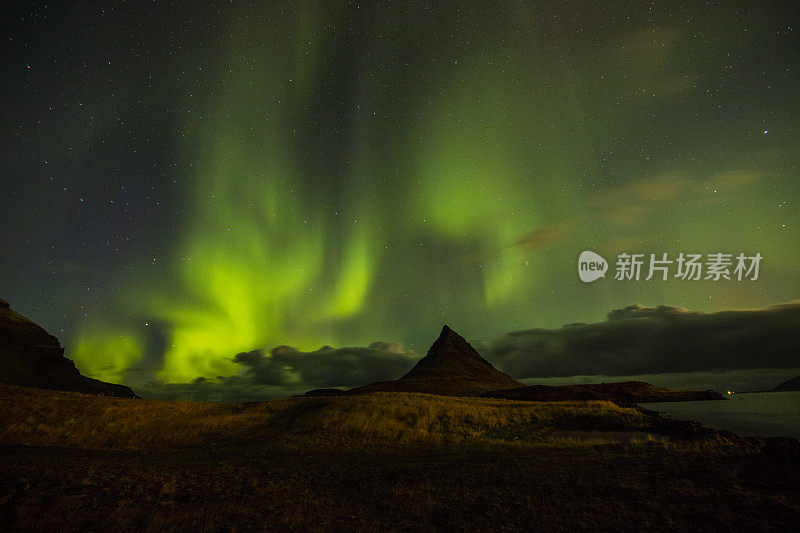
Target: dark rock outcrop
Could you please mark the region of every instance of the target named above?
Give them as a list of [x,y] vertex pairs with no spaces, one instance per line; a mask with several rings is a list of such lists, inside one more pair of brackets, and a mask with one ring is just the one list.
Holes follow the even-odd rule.
[[791,391],[796,391],[800,390],[800,376],[793,378],[788,380],[780,384],[773,389],[774,392]]
[[496,369],[487,361],[462,337],[445,325],[440,335],[430,348],[426,356],[418,361],[410,371],[398,380],[376,383],[363,387],[352,389],[350,393],[358,393],[382,391],[399,392],[415,392],[459,396],[474,396],[490,391],[520,387],[524,385]]
[[130,398],[136,397],[133,391],[126,386],[107,383],[81,375],[72,361],[64,357],[64,349],[57,338],[51,335],[37,324],[12,310],[6,301],[0,299],[0,370],[0,382],[13,385],[46,389],[82,392]]

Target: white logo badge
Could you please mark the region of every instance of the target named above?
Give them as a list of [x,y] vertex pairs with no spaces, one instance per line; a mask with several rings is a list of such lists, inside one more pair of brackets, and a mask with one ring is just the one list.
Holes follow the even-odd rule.
[[580,279],[584,282],[592,282],[602,277],[605,277],[605,274],[608,269],[608,263],[603,257],[591,251],[583,251],[580,255],[578,263],[578,272]]

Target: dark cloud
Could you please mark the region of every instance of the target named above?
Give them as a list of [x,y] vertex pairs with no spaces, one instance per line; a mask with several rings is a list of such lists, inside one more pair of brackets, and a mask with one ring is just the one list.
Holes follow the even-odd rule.
[[663,306],[651,308],[632,306],[609,312],[607,322],[591,324],[571,324],[557,330],[537,329],[510,333],[482,348],[482,353],[500,369],[518,379],[582,375],[603,375],[612,376],[767,368],[785,369],[798,367],[800,359],[800,301],[760,310],[728,311],[707,314],[674,307]]
[[679,315],[684,316],[703,314],[696,311],[690,311],[684,308],[663,305],[655,307],[643,307],[639,305],[633,305],[623,308],[613,310],[607,314],[607,319],[611,321],[632,318],[644,318],[648,317],[663,318],[675,317]]
[[264,351],[259,349],[248,352],[243,352],[236,355],[233,360],[237,363],[243,365],[246,369],[245,376],[250,380],[256,383],[264,385],[283,386],[288,382],[289,375],[286,370],[269,357],[265,355]]
[[243,371],[238,375],[213,379],[199,378],[190,383],[170,384],[151,382],[136,388],[137,393],[145,397],[175,400],[180,399],[211,401],[250,401],[289,396],[318,388],[356,387],[374,382],[397,379],[413,367],[419,356],[412,351],[404,349],[401,343],[375,342],[366,347],[351,347],[337,348],[326,346],[312,352],[303,352],[291,346],[277,346],[268,354],[263,350],[255,350],[234,355],[233,361],[243,366]]
[[[571,324],[555,330],[537,329],[510,333],[495,341],[475,348],[499,369],[518,379],[540,383],[618,381],[622,379],[636,379],[679,388],[763,390],[795,375],[800,364],[800,301],[758,310],[704,313],[671,306],[643,307],[636,305],[610,311],[605,322],[590,324]],[[375,342],[366,347],[324,347],[306,353],[290,346],[278,346],[268,353],[262,350],[238,353],[233,360],[243,367],[238,375],[213,379],[199,378],[192,383],[172,384],[153,382],[134,388],[143,397],[177,400],[184,399],[211,401],[249,401],[291,396],[318,388],[349,388],[398,378],[412,368],[419,355],[397,343]]]
[[290,346],[279,346],[273,349],[269,357],[260,350],[238,354],[233,360],[248,367],[247,374],[259,383],[267,385],[287,384],[291,380],[297,380],[313,388],[332,387],[352,387],[379,381],[397,379],[410,369],[418,357],[413,351],[405,351],[400,343],[375,342],[366,347],[356,347],[334,348],[328,345],[311,352],[302,352]]

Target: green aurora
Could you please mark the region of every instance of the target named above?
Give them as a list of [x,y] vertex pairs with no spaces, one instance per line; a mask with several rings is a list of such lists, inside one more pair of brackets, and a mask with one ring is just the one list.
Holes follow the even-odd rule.
[[[421,352],[445,322],[472,340],[493,339],[510,330],[599,320],[611,309],[636,302],[646,305],[670,304],[700,310],[761,307],[798,298],[800,117],[797,31],[779,3],[645,6],[635,2],[624,8],[563,4],[292,3],[226,7],[212,13],[168,18],[178,29],[153,38],[162,49],[144,65],[141,58],[118,68],[140,81],[122,87],[131,95],[116,114],[170,111],[153,138],[164,141],[170,166],[163,175],[131,178],[161,181],[163,214],[142,222],[151,244],[138,246],[138,256],[77,275],[98,282],[91,297],[65,298],[77,319],[49,317],[44,321],[67,331],[67,352],[86,375],[127,384],[144,379],[178,382],[236,374],[235,353],[287,344],[308,351],[324,346],[362,346],[379,339],[399,341]],[[577,256],[591,249],[611,259],[619,253],[761,253],[764,258],[759,281],[647,281],[582,283],[575,274]],[[102,174],[75,178],[86,189],[122,179]],[[101,26],[87,38],[100,48],[109,40],[113,28]],[[155,91],[143,89],[144,71],[157,80]]]

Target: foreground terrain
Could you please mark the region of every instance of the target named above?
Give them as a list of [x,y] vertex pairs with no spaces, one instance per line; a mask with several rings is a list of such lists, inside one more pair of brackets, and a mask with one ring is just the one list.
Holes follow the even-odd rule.
[[497,399],[445,397],[406,393],[380,393],[332,398],[302,398],[234,405],[131,400],[1,386],[0,399],[0,527],[27,530],[172,529],[176,530],[329,529],[576,529],[752,529],[793,527],[800,516],[798,462],[791,450],[708,431],[691,438],[677,438],[641,409],[620,407],[610,402],[519,402]]

